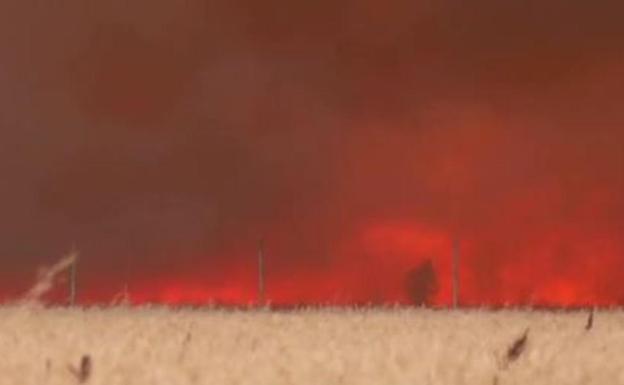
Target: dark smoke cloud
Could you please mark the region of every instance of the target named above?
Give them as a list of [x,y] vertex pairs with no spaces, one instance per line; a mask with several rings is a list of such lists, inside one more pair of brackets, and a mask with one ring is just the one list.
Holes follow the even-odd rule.
[[[409,223],[464,240],[466,253],[463,271],[471,302],[528,301],[533,292],[554,292],[557,280],[578,281],[583,268],[601,279],[585,279],[594,300],[624,301],[620,274],[612,270],[624,257],[619,241],[624,228],[623,125],[624,46],[621,2],[543,1],[499,2],[333,1],[300,2],[243,0],[218,4],[196,0],[135,2],[113,1],[59,3],[25,1],[0,4],[0,167],[4,185],[0,208],[0,266],[7,274],[6,290],[24,286],[38,265],[51,262],[75,242],[84,254],[82,273],[95,292],[133,282],[200,278],[215,285],[248,274],[258,238],[266,238],[272,257],[271,275],[325,277],[354,270],[353,286],[373,284],[357,277],[375,276],[375,266],[408,251],[390,248],[381,255],[360,248],[357,238],[378,223]],[[414,261],[389,268],[381,281],[405,282],[401,274],[434,255],[407,255]],[[537,264],[545,286],[535,287],[529,268]],[[319,298],[332,293],[333,282],[311,294],[302,298]],[[381,294],[362,289],[363,297],[379,295],[397,299],[380,284]],[[441,299],[449,293],[441,281]],[[297,293],[297,284],[282,290]]]

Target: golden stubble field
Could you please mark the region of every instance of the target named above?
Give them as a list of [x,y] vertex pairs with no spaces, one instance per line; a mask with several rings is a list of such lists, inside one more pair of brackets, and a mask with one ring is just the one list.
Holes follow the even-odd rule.
[[[560,385],[571,384],[624,384],[624,312],[617,310],[596,311],[591,330],[586,330],[588,311],[562,312],[509,310],[501,311],[469,310],[455,311],[399,308],[395,309],[316,309],[292,311],[200,309],[172,309],[164,307],[62,308],[47,308],[27,306],[5,306],[0,308],[0,384],[14,385],[99,384],[103,385],[250,384],[266,385],[307,384],[321,385],[342,384],[454,384],[536,384]],[[521,339],[527,329],[526,339]]]

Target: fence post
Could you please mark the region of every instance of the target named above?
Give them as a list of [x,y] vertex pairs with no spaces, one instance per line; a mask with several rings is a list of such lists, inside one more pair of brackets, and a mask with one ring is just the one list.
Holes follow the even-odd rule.
[[460,288],[459,277],[460,250],[460,248],[458,237],[453,240],[452,263],[452,305],[455,310],[459,304],[459,292]]
[[69,305],[74,306],[76,301],[77,289],[77,270],[78,254],[74,245],[72,248],[71,255],[73,256],[73,260],[70,266],[69,273]]
[[258,246],[258,296],[257,301],[258,299],[258,305],[263,306],[265,305],[265,280],[264,273],[265,275],[264,268],[265,270],[264,261],[264,239],[260,239]]

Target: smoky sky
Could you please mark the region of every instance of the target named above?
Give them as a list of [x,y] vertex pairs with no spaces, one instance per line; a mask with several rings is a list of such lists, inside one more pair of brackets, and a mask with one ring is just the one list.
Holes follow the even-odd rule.
[[[471,276],[477,287],[500,284],[506,267],[541,258],[534,247],[546,243],[543,234],[557,234],[560,242],[583,248],[620,242],[624,228],[623,181],[624,101],[624,6],[618,1],[364,1],[138,1],[23,1],[3,2],[0,6],[0,173],[2,180],[0,207],[0,266],[9,278],[3,285],[21,285],[42,264],[50,263],[74,244],[82,251],[84,274],[105,283],[209,271],[218,280],[230,266],[252,255],[258,240],[264,238],[272,256],[273,269],[310,271],[330,267],[344,242],[369,222],[414,221],[467,239],[472,247]],[[548,273],[565,272],[565,259],[577,254],[559,246],[548,252]],[[608,265],[623,260],[622,248],[614,245]],[[620,276],[605,275],[606,285],[616,285]]]

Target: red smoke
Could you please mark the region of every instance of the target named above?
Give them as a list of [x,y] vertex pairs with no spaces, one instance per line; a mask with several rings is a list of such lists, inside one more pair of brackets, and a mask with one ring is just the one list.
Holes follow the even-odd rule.
[[[25,1],[0,3],[0,127],[0,172],[3,184],[0,212],[0,294],[10,300],[26,290],[38,266],[47,265],[74,243],[80,249],[79,298],[82,303],[107,303],[127,292],[132,302],[249,304],[257,301],[257,242],[266,243],[266,298],[273,304],[365,304],[426,302],[440,307],[451,303],[451,260],[454,241],[460,242],[460,302],[464,305],[544,305],[563,306],[624,304],[624,150],[624,73],[622,2],[594,4],[556,0],[522,2],[477,0],[470,3],[446,1],[256,1],[68,1],[64,3]],[[47,298],[53,302],[65,301],[65,280]],[[425,302],[422,293],[436,286]]]
[[[622,286],[617,280],[621,275],[618,270],[623,248],[613,239],[597,235],[590,235],[575,225],[563,226],[550,232],[540,232],[526,245],[514,243],[496,271],[485,272],[476,268],[481,262],[479,252],[487,248],[488,239],[461,238],[460,302],[464,305],[540,305],[545,306],[615,305],[622,303]],[[440,288],[431,301],[434,306],[445,306],[451,303],[451,233],[439,230],[427,229],[421,224],[401,222],[364,225],[362,230],[336,249],[337,256],[327,268],[315,270],[295,269],[280,274],[267,271],[267,302],[278,305],[317,304],[349,305],[354,304],[411,304],[405,285],[405,274],[428,257],[432,259]],[[208,285],[200,274],[189,274],[183,278],[172,277],[167,279],[149,281],[133,285],[130,294],[133,303],[160,302],[173,304],[188,303],[255,304],[257,297],[257,279],[254,256],[250,256],[244,264],[229,267],[218,275],[223,279]],[[272,261],[269,247],[266,258],[269,267]]]
[[[614,305],[622,303],[622,287],[618,282],[618,264],[623,251],[614,239],[588,234],[574,224],[548,232],[538,230],[528,245],[514,243],[496,271],[485,272],[474,267],[483,262],[478,252],[487,248],[488,239],[461,238],[460,281],[460,304],[469,306],[488,305],[582,306],[593,305]],[[276,305],[322,304],[335,305],[374,304],[412,304],[405,283],[406,274],[410,269],[428,259],[432,259],[438,282],[438,290],[430,300],[433,306],[448,306],[451,302],[451,258],[453,233],[427,228],[421,224],[404,221],[362,225],[357,233],[335,249],[337,256],[323,269],[295,269],[279,273],[271,271],[271,252],[267,249],[266,262],[269,267],[267,274],[267,302]],[[257,274],[254,255],[250,255],[245,261],[228,267],[219,273],[218,281],[206,282],[210,274],[188,273],[183,277],[168,277],[132,283],[128,294],[132,303],[158,302],[172,304],[215,304],[244,305],[257,303]],[[82,294],[87,302],[110,302],[110,293],[87,292]]]

